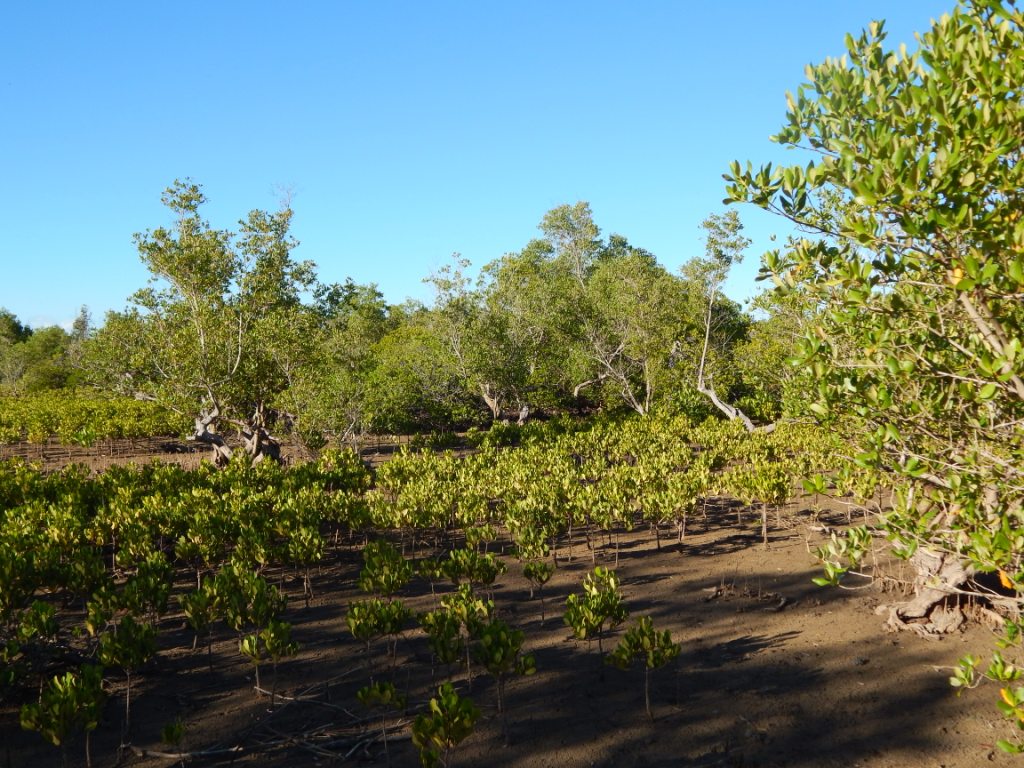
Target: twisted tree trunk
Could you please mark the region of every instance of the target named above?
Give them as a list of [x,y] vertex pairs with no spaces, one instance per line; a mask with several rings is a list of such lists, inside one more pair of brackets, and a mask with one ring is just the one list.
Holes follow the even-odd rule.
[[210,408],[202,410],[196,418],[194,431],[189,439],[210,446],[212,450],[214,464],[219,467],[227,464],[233,454],[233,450],[227,444],[223,436],[216,432],[211,430],[211,426],[215,427],[220,417],[220,408],[215,405]]
[[[252,417],[246,422],[234,422],[238,428],[242,442],[241,449],[256,463],[266,458],[280,462],[280,442],[269,433],[266,424],[267,420],[265,407],[261,404],[256,407]],[[234,450],[217,428],[221,419],[221,412],[219,406],[215,404],[202,410],[195,420],[195,429],[189,439],[212,447],[214,465],[220,467],[226,465],[234,454]]]
[[891,607],[886,627],[893,631],[911,629],[923,635],[939,635],[956,631],[966,621],[958,605],[945,605],[946,598],[961,589],[973,573],[973,569],[959,557],[948,553],[939,553],[922,548],[916,551],[909,561],[916,570],[915,597],[907,603]]

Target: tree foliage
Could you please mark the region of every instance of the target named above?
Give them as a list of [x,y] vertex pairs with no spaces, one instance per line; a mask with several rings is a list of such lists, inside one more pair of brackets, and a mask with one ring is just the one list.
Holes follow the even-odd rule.
[[315,289],[314,321],[308,324],[308,356],[292,378],[289,387],[277,400],[294,416],[297,436],[310,448],[320,447],[331,434],[339,440],[356,440],[372,423],[370,377],[375,365],[374,348],[396,324],[395,318],[375,285],[358,285],[349,279],[344,284],[318,285]]
[[81,345],[90,333],[88,309],[82,307],[69,332],[56,325],[34,329],[21,323],[14,314],[0,307],[0,393],[12,395],[32,394],[75,386],[80,381],[79,360]]
[[506,363],[502,370],[514,372],[514,377],[505,379],[505,390],[514,394],[517,403],[533,404],[531,400],[572,403],[589,396],[596,403],[624,406],[642,415],[650,411],[659,397],[669,394],[679,372],[671,370],[677,361],[677,351],[695,322],[688,311],[688,284],[659,265],[654,255],[614,233],[604,240],[587,203],[558,206],[545,214],[540,225],[543,237],[530,242],[520,253],[509,254],[485,268],[480,328],[494,341],[505,340],[506,357],[485,356]]
[[152,399],[195,418],[194,439],[213,445],[219,460],[231,455],[224,431],[235,427],[248,454],[255,457],[276,453],[277,441],[270,433],[277,396],[287,389],[299,369],[310,357],[311,324],[315,318],[299,301],[303,291],[313,284],[312,264],[292,261],[291,252],[296,244],[289,234],[292,211],[286,208],[275,213],[254,210],[241,223],[237,234],[211,228],[199,212],[206,200],[198,184],[178,181],[164,192],[163,202],[175,215],[174,224],[136,235],[135,240],[142,260],[151,274],[150,285],[132,296],[133,307],[124,313],[111,313],[92,350],[92,362],[106,384],[136,396]]
[[[92,333],[87,312],[78,319],[70,347],[74,359],[86,338],[84,361],[91,382],[122,394],[154,401],[194,421],[191,438],[212,445],[216,461],[225,462],[240,444],[250,456],[276,455],[282,430],[313,450],[333,439],[357,441],[364,432],[445,431],[491,421],[525,420],[531,413],[594,408],[627,409],[643,415],[658,407],[706,414],[695,388],[699,370],[715,371],[716,385],[726,394],[760,395],[764,412],[778,407],[765,370],[745,388],[731,352],[745,339],[749,320],[736,304],[719,296],[718,286],[743,244],[729,240],[741,227],[735,217],[709,218],[721,230],[706,260],[689,264],[682,275],[671,274],[647,251],[617,233],[603,238],[587,202],[556,206],[541,218],[539,238],[485,266],[474,280],[461,257],[427,278],[437,292],[433,304],[388,305],[375,285],[318,284],[311,263],[292,260],[291,211],[252,211],[235,232],[215,229],[200,215],[206,198],[198,184],[177,181],[162,198],[175,217],[171,225],[135,235],[139,253],[151,276],[149,285],[134,295],[127,311],[109,313],[101,330]],[[21,333],[12,316],[7,335]]]
[[859,446],[857,465],[896,485],[895,508],[879,521],[904,556],[911,557],[922,575],[917,598],[896,612],[895,621],[924,617],[950,591],[978,572],[998,572],[1016,600],[1024,584],[1024,221],[1021,217],[1024,170],[1020,162],[1024,72],[1024,17],[1011,1],[974,0],[936,21],[915,52],[887,49],[883,23],[875,22],[858,37],[847,36],[847,55],[807,69],[809,82],[788,98],[787,120],[776,141],[811,152],[807,165],[744,167],[735,162],[727,177],[729,201],[748,201],[792,220],[810,236],[765,256],[764,271],[784,291],[801,293],[822,309],[816,326],[800,342],[800,362],[815,378],[811,410],[845,430]]
[[[729,351],[746,329],[735,322],[730,323],[730,302],[721,295],[721,288],[732,266],[741,262],[745,251],[751,241],[741,234],[743,226],[736,211],[731,209],[724,214],[712,214],[700,224],[705,233],[705,253],[703,258],[692,259],[683,266],[683,273],[695,290],[695,295],[699,298],[694,313],[700,317],[700,340],[695,347],[699,350],[695,368],[696,390],[710,401],[720,413],[731,419],[738,419],[749,432],[755,429],[753,422],[742,409],[722,398],[720,393],[729,389],[729,377],[735,381],[735,372]],[[721,375],[716,387],[716,374],[723,374],[727,379],[724,388]]]

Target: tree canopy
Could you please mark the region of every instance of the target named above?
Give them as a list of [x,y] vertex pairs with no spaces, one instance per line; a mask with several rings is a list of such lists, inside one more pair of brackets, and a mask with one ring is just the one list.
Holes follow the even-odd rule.
[[106,384],[126,394],[151,399],[195,418],[194,439],[210,444],[221,460],[232,453],[224,432],[235,427],[248,453],[254,457],[276,453],[278,442],[269,431],[276,400],[309,359],[311,313],[300,302],[301,293],[313,284],[312,264],[292,261],[291,252],[296,243],[288,234],[292,213],[288,207],[275,213],[254,210],[240,224],[238,234],[214,229],[199,215],[205,198],[198,184],[178,181],[164,192],[163,202],[175,216],[174,224],[134,236],[142,260],[151,274],[150,284],[132,297],[133,307],[124,313],[111,313],[91,349],[93,368]]
[[753,203],[792,220],[807,236],[765,256],[764,272],[782,291],[803,296],[821,309],[817,321],[800,343],[799,360],[815,381],[811,410],[845,431],[858,447],[859,469],[896,486],[895,508],[877,521],[921,573],[917,599],[893,612],[893,625],[924,618],[951,590],[965,588],[974,573],[997,573],[1017,602],[1024,585],[1024,252],[1022,133],[1024,122],[1024,19],[1013,3],[979,0],[963,3],[921,36],[917,52],[887,49],[883,22],[874,22],[861,35],[847,37],[847,55],[807,68],[809,82],[788,98],[789,112],[776,141],[808,152],[806,165],[733,167],[727,176],[729,201]]
[[10,311],[0,308],[0,394],[22,395],[75,386],[81,379],[80,353],[82,344],[90,333],[89,312],[82,307],[69,332],[56,325],[34,329],[24,324]]
[[[343,440],[368,430],[392,432],[448,429],[563,409],[622,408],[644,415],[657,407],[706,412],[704,405],[683,393],[696,393],[700,370],[712,371],[725,395],[740,393],[744,385],[732,351],[746,340],[750,319],[716,292],[737,246],[723,233],[719,255],[671,274],[652,254],[618,234],[603,237],[587,202],[556,206],[541,218],[539,238],[485,266],[475,281],[466,274],[468,263],[459,259],[425,279],[436,288],[432,305],[389,306],[374,286],[319,284],[312,264],[292,259],[291,210],[251,212],[235,232],[213,228],[200,214],[206,198],[198,184],[178,181],[163,194],[174,223],[135,236],[140,256],[150,273],[149,285],[135,294],[127,311],[109,313],[102,329],[89,339],[87,362],[92,382],[123,394],[153,400],[194,420],[192,438],[211,445],[219,461],[233,453],[232,430],[251,457],[276,454],[283,428],[313,448],[330,435]],[[741,226],[733,214],[722,218],[736,234]],[[761,382],[752,385],[760,392],[771,391]]]

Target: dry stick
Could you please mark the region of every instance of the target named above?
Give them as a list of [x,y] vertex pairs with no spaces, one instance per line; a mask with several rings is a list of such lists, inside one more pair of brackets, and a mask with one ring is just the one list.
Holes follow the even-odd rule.
[[[352,748],[346,753],[342,759],[346,760],[361,748],[365,749],[370,745],[374,743],[378,740],[377,734],[375,733],[356,742]],[[394,730],[400,727],[403,728],[409,724],[409,720],[403,720],[391,726],[389,730]],[[397,739],[412,738],[410,734],[398,734],[391,737],[393,741]]]
[[341,674],[328,679],[320,681],[311,685],[297,694],[296,700],[306,700],[301,698],[307,694],[322,686],[328,686],[333,683],[343,680],[356,673],[360,672],[366,668],[366,663],[362,663]]
[[[376,715],[358,717],[352,712],[344,707],[315,699],[305,698],[300,699],[292,697],[279,696],[277,697],[286,703],[267,714],[272,715],[283,710],[287,704],[294,703],[306,703],[313,704],[343,713],[349,717],[348,727],[352,727],[361,726],[376,720]],[[269,728],[265,723],[254,724],[259,726]],[[259,689],[262,693],[266,694],[270,692],[263,689]],[[311,732],[307,732],[307,735],[316,731]]]
[[650,699],[650,667],[645,664],[644,669],[644,684],[645,706],[648,717],[652,722],[654,720],[651,708]]
[[[334,758],[338,758],[338,753],[327,751],[327,747],[350,744],[352,736],[333,740],[321,747],[309,743],[309,739],[324,732],[328,726],[322,726],[295,736],[289,736],[271,727],[265,722],[253,724],[253,728],[260,727],[283,738],[271,741],[256,741],[264,750],[277,749],[293,745],[310,748],[319,755]],[[141,749],[132,745],[128,745],[138,757],[158,757],[179,760],[217,756],[229,754],[238,755],[257,752],[254,748],[238,745],[228,748],[217,748],[199,751],[172,753]],[[357,741],[346,757],[354,753],[360,746],[365,747],[377,740],[376,732],[368,739],[361,733],[355,736]],[[347,710],[341,709],[353,719],[349,727],[361,726],[376,717],[357,718]],[[403,720],[392,725],[389,730],[404,729],[411,721]],[[391,738],[402,738],[402,734]]]
[[[290,697],[280,694],[276,694],[276,699],[286,704],[296,702],[313,704],[351,715],[353,714],[347,708],[326,702],[316,698],[296,697]],[[270,695],[272,692],[260,687],[256,687],[255,690],[258,694],[266,695]],[[278,711],[283,705],[274,711]]]
[[272,727],[266,726],[266,730],[282,739],[280,746],[286,746],[291,745],[299,747],[316,755],[321,757],[336,758],[336,753],[311,743],[305,739],[298,736],[292,736],[282,732]]
[[381,725],[384,749],[387,767],[391,768],[391,761],[387,735],[387,729],[386,712],[381,712]]
[[232,754],[235,755],[240,755],[245,753],[246,749],[241,746],[237,746],[226,748],[177,753],[146,749],[137,747],[133,745],[129,745],[132,752],[138,757],[146,758],[151,757],[170,759],[180,761],[208,757],[213,757]]
[[122,725],[122,729],[118,751],[118,757],[120,758],[124,749],[128,744],[128,739],[130,732],[130,711],[131,689],[131,674],[129,670],[125,669],[127,681],[125,704],[125,716]]

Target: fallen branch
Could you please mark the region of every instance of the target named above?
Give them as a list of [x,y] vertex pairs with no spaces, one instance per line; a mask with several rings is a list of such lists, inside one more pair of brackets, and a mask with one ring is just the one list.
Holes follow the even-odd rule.
[[213,749],[187,752],[166,752],[158,750],[149,750],[132,745],[128,745],[131,750],[137,757],[148,758],[158,758],[182,761],[211,757],[217,757],[227,755],[239,756],[246,753],[246,747],[236,746],[228,748]]

